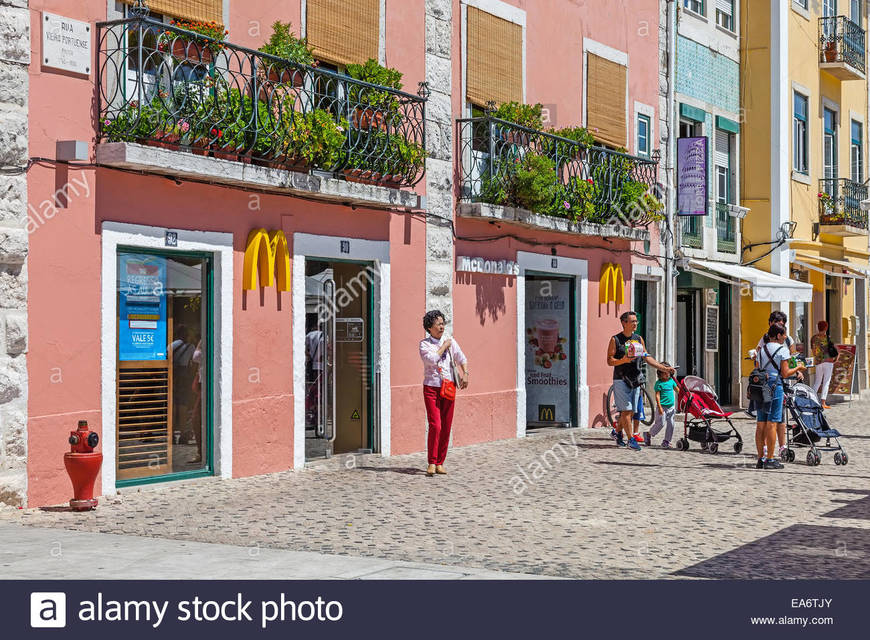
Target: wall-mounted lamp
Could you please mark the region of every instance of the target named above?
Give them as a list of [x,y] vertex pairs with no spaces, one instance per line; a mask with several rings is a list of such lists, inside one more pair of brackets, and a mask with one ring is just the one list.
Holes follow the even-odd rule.
[[728,212],[730,216],[739,219],[743,219],[751,209],[734,204],[728,204]]

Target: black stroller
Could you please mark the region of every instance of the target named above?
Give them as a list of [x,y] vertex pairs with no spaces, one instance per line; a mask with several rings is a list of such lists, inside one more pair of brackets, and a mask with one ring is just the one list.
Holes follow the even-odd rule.
[[[785,395],[787,447],[781,459],[785,462],[794,462],[796,458],[795,448],[804,447],[809,449],[806,459],[809,466],[815,466],[821,463],[820,451],[834,451],[834,461],[836,465],[847,465],[849,458],[839,441],[840,432],[829,426],[815,391],[806,384],[785,382]],[[822,439],[826,440],[824,446],[820,444]]]

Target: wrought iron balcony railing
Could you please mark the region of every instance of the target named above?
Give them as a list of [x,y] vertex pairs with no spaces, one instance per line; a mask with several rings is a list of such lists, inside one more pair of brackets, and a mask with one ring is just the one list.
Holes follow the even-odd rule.
[[417,95],[367,83],[338,74],[212,39],[144,17],[98,23],[99,62],[97,74],[98,137],[104,141],[124,141],[165,146],[189,152],[295,170],[317,169],[353,180],[396,187],[416,185],[425,171],[425,85]]
[[704,216],[681,216],[681,246],[691,248],[703,248],[703,226]]
[[736,223],[735,218],[730,215],[729,210],[729,205],[726,203],[716,203],[717,221],[717,247],[719,252],[730,253],[735,253],[737,248],[736,244],[735,229]]
[[663,219],[661,202],[657,196],[657,169],[659,156],[656,151],[651,158],[633,156],[600,147],[590,146],[565,138],[521,126],[487,115],[483,117],[458,120],[460,199],[469,202],[483,202],[523,208],[539,214],[598,223],[614,222],[626,226],[644,226],[655,220]]
[[866,70],[865,43],[865,32],[863,28],[844,16],[834,16],[819,18],[819,61],[827,63],[846,63],[863,74]]
[[819,196],[819,221],[821,225],[841,225],[867,231],[868,227],[868,212],[861,209],[861,200],[868,200],[868,188],[866,184],[857,183],[845,178],[820,179]]

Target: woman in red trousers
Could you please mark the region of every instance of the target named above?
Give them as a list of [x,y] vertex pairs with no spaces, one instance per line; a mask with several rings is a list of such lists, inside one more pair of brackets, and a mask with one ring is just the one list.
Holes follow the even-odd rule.
[[[456,341],[445,335],[445,317],[439,310],[433,310],[426,313],[423,319],[423,326],[429,335],[420,342],[420,354],[424,367],[423,393],[428,421],[428,462],[427,475],[446,474],[443,466],[447,453],[452,423],[455,400],[446,400],[441,395],[442,381],[451,381],[463,390],[468,384],[468,375],[467,360]],[[458,379],[454,375],[454,364]]]

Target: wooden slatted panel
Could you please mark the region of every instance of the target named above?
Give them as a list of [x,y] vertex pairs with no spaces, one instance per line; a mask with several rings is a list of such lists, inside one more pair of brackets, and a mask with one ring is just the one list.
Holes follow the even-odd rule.
[[[150,12],[163,14],[172,17],[209,22],[213,21],[219,24],[223,24],[223,5],[222,0],[146,0],[147,5]],[[128,4],[135,4],[135,0],[123,0]]]
[[314,50],[314,55],[319,59],[338,64],[363,63],[369,59],[379,59],[380,5],[379,0],[308,0],[306,14],[306,36],[309,44]]
[[172,402],[171,398],[172,378],[168,360],[149,362],[120,362],[117,374],[117,479],[139,478],[164,474],[171,471],[172,457]]
[[627,67],[589,53],[587,60],[587,128],[598,141],[618,147],[627,147],[626,101],[627,97]]
[[489,100],[498,103],[514,101],[523,102],[523,73],[522,30],[521,26],[469,6],[467,12],[467,100],[484,108]]

